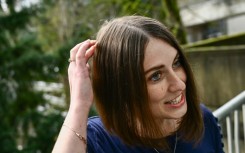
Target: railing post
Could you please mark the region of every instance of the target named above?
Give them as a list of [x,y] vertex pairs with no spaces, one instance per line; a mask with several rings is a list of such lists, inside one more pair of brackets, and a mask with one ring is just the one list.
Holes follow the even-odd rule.
[[232,132],[231,121],[230,116],[227,116],[226,119],[227,133],[228,148],[228,153],[233,153],[233,149],[232,138]]
[[239,139],[239,135],[240,137],[239,132],[239,112],[240,111],[236,110],[234,112],[234,138],[235,146],[234,144],[235,150],[236,153],[240,153],[239,142],[240,144]]
[[244,140],[244,147],[245,145],[245,104],[243,104],[242,107],[243,121],[243,126]]

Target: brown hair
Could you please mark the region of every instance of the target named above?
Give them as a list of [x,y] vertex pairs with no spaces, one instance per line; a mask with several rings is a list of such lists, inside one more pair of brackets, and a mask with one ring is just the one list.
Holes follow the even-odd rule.
[[102,120],[107,130],[119,136],[126,144],[133,145],[141,145],[158,148],[167,148],[167,144],[165,139],[153,139],[155,138],[164,137],[160,126],[155,122],[151,111],[149,105],[147,87],[144,72],[143,61],[144,63],[144,53],[150,38],[152,37],[160,39],[166,42],[175,48],[179,53],[182,64],[187,76],[186,89],[187,112],[182,119],[178,130],[184,140],[196,142],[199,141],[203,133],[203,122],[193,75],[191,69],[181,48],[176,40],[163,24],[156,20],[147,17],[139,16],[124,16],[126,17],[117,18],[104,24],[97,34],[97,48],[94,55],[93,62],[93,86],[96,106]]

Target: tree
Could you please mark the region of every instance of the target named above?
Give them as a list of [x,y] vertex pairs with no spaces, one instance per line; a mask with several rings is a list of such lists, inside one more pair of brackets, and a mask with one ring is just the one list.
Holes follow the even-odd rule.
[[38,8],[34,6],[30,7],[23,7],[17,11],[17,6],[21,5],[15,0],[9,0],[5,2],[9,10],[5,11],[1,8],[0,13],[0,65],[1,63],[0,72],[0,116],[1,120],[0,133],[1,152],[8,153],[19,152],[23,150],[26,152],[35,152],[39,150],[43,152],[50,152],[51,148],[52,147],[44,146],[40,143],[33,141],[32,140],[38,137],[44,139],[37,139],[44,143],[46,138],[49,142],[54,141],[54,135],[50,135],[38,134],[42,132],[45,133],[43,126],[48,125],[54,130],[56,127],[55,133],[60,127],[53,123],[53,118],[59,121],[63,117],[58,113],[52,113],[46,114],[36,110],[40,106],[45,106],[47,101],[43,97],[43,92],[34,90],[35,82],[39,80],[52,81],[57,80],[54,69],[57,64],[55,56],[44,54],[42,50],[41,46],[37,40],[35,30],[33,33],[31,19],[37,15]]
[[178,39],[181,44],[186,44],[187,42],[185,29],[183,24],[181,18],[178,6],[178,4],[177,0],[163,0],[164,5],[165,3],[166,8],[168,11],[168,24],[171,30]]

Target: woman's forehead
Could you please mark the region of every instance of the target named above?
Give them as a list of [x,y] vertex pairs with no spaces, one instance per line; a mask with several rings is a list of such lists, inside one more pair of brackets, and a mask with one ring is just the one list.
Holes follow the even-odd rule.
[[145,70],[153,66],[162,65],[168,66],[169,64],[172,65],[172,63],[178,53],[176,49],[167,43],[167,42],[160,39],[151,38],[148,43],[145,50],[144,67]]

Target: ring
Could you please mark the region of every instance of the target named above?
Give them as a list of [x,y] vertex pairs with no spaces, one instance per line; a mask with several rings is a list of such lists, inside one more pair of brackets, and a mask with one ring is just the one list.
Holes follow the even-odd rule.
[[68,62],[75,62],[75,59],[70,59],[69,57]]

